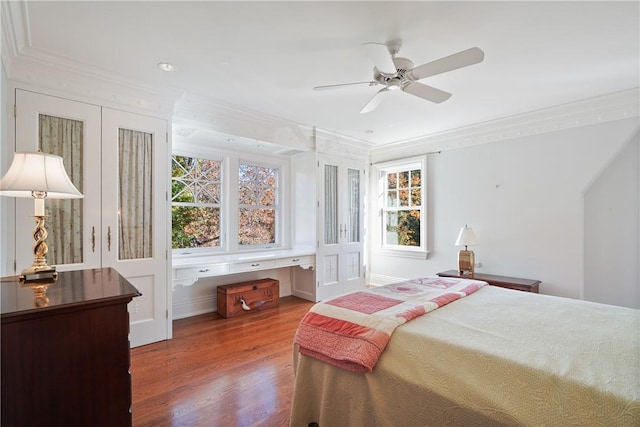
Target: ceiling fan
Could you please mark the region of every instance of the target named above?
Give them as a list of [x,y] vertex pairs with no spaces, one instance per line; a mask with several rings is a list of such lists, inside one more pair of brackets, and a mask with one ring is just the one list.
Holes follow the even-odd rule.
[[363,44],[369,55],[374,65],[372,81],[326,85],[313,87],[314,90],[321,90],[339,88],[347,86],[366,84],[370,86],[383,85],[384,87],[376,93],[362,109],[359,113],[369,113],[379,106],[386,97],[393,91],[399,89],[404,92],[435,103],[441,103],[450,98],[452,94],[418,82],[422,79],[482,62],[484,58],[484,53],[481,49],[474,47],[439,59],[416,67],[412,61],[406,58],[396,56],[402,44],[400,39],[390,41],[385,44],[372,42]]

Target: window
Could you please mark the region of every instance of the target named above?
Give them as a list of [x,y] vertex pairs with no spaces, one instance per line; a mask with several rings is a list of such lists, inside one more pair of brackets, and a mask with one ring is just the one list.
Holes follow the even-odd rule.
[[285,228],[280,226],[286,219],[286,214],[280,206],[286,195],[282,187],[282,181],[287,175],[286,158],[263,156],[259,159],[250,155],[241,160],[236,153],[219,150],[193,155],[188,151],[172,154],[172,247],[179,254],[188,254],[196,252],[234,252],[286,246],[288,239]]
[[221,226],[221,161],[201,158],[173,155],[172,162],[172,249],[211,247],[220,246]]
[[380,247],[384,250],[388,250],[409,255],[410,253],[419,254],[426,254],[426,195],[424,190],[426,182],[426,158],[412,161],[394,162],[376,165],[378,171],[380,195],[379,200],[381,229],[380,238]]
[[276,243],[276,218],[277,172],[276,168],[252,165],[240,163],[239,167],[238,186],[239,220],[239,245],[267,245]]

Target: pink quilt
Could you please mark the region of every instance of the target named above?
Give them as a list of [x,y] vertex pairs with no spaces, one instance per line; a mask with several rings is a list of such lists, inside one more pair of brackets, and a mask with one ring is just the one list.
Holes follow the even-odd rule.
[[301,354],[315,358],[350,371],[359,372],[371,372],[387,344],[395,328],[415,318],[468,295],[485,286],[485,282],[468,279],[444,278],[437,277],[417,279],[348,294],[318,303],[312,307],[302,320],[296,333],[295,340]]

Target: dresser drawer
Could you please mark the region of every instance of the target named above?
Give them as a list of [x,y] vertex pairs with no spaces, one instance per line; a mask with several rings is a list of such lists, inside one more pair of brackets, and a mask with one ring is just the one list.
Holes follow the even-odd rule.
[[299,257],[281,258],[277,260],[277,264],[279,267],[283,267],[299,265],[313,265],[315,260],[314,261],[315,256],[297,256]]
[[272,259],[264,260],[257,259],[257,260],[232,264],[231,268],[232,272],[239,272],[257,270],[267,269],[276,267],[276,260]]

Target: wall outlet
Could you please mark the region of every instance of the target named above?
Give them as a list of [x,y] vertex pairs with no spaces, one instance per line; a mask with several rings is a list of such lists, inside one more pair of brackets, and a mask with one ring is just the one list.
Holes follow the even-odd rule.
[[482,263],[480,262],[475,262],[474,265],[475,268],[479,268],[482,267]]

